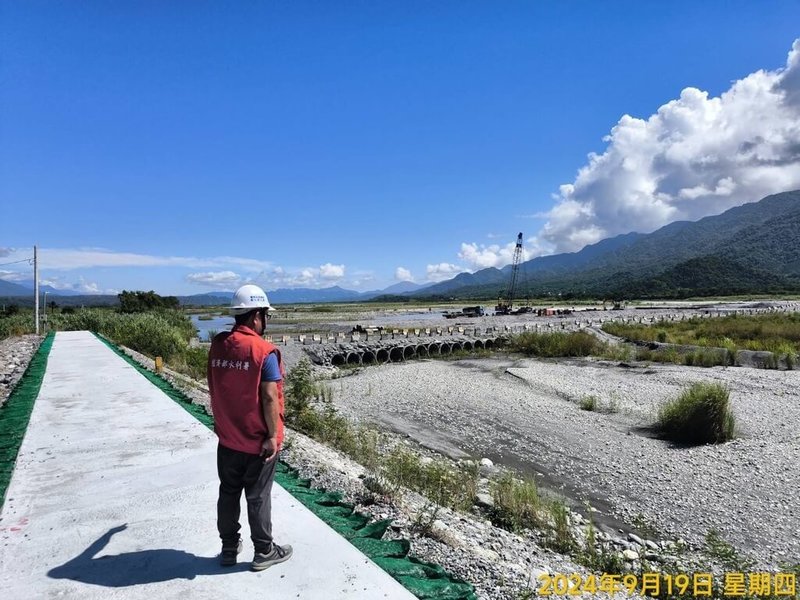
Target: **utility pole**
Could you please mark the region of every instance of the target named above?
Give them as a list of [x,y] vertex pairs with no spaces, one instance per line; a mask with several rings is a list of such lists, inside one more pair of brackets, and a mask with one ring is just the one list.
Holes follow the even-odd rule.
[[37,246],[34,246],[34,285],[35,307],[35,334],[39,335],[40,330],[39,315],[39,289],[38,266],[38,261]]

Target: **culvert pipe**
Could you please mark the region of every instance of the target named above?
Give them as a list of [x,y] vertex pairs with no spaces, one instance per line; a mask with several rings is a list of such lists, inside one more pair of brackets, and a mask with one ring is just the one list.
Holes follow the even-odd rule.
[[427,357],[429,354],[427,346],[423,345],[417,345],[415,351],[417,357],[422,358]]
[[389,362],[390,358],[389,351],[384,348],[377,349],[376,358],[377,363],[381,364]]
[[331,362],[333,366],[340,366],[344,365],[347,361],[346,362],[346,357],[345,355],[340,353],[341,354],[336,354],[332,357]]
[[361,355],[355,352],[354,352],[347,354],[347,363],[348,365],[359,364],[361,363]]
[[404,358],[403,348],[399,347],[393,347],[389,352],[389,358],[391,362],[403,362]]
[[408,346],[403,349],[403,358],[406,360],[411,359],[415,357],[415,346]]
[[450,344],[446,342],[445,342],[441,344],[440,349],[440,354],[443,355],[447,355],[451,353],[452,349]]
[[464,341],[462,345],[462,349],[466,351],[471,351],[473,350],[473,346],[472,342],[468,341]]
[[441,354],[441,348],[440,344],[436,343],[433,343],[428,346],[428,354],[431,356],[436,356]]
[[374,352],[368,350],[364,352],[361,356],[361,360],[362,364],[374,364],[376,361],[376,356]]
[[461,342],[453,342],[451,345],[451,351],[456,352],[454,351],[459,351],[463,349],[463,346]]
[[474,344],[474,348],[477,350],[480,349],[484,349],[484,342],[481,340],[476,340]]

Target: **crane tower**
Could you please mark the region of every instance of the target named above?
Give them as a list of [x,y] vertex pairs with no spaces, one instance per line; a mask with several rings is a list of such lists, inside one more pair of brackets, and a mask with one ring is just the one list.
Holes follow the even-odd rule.
[[516,290],[519,268],[522,256],[523,234],[521,231],[518,235],[512,261],[510,280],[505,296],[500,298],[495,309],[495,314],[507,315],[511,313]]

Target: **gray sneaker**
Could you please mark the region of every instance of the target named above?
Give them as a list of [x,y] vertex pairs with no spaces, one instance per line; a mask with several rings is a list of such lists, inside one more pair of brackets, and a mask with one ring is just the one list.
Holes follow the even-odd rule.
[[292,556],[293,550],[291,545],[285,545],[281,546],[273,543],[271,551],[265,554],[256,552],[251,565],[252,571],[262,571],[273,565],[278,564],[287,560]]
[[232,566],[236,564],[237,560],[237,555],[241,552],[243,548],[241,538],[235,547],[227,547],[223,546],[220,556],[220,566]]

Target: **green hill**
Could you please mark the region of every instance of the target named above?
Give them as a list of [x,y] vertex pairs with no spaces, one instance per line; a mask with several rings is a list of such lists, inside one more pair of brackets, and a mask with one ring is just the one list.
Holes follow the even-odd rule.
[[[771,195],[759,201],[735,207],[719,215],[706,217],[695,222],[674,222],[650,234],[633,233],[601,241],[577,252],[537,258],[520,265],[518,297],[536,297],[556,295],[563,297],[674,297],[791,291],[800,291],[800,190]],[[447,295],[467,299],[496,297],[503,292],[511,273],[509,265],[501,270],[487,269],[432,286],[421,292],[418,297]]]

